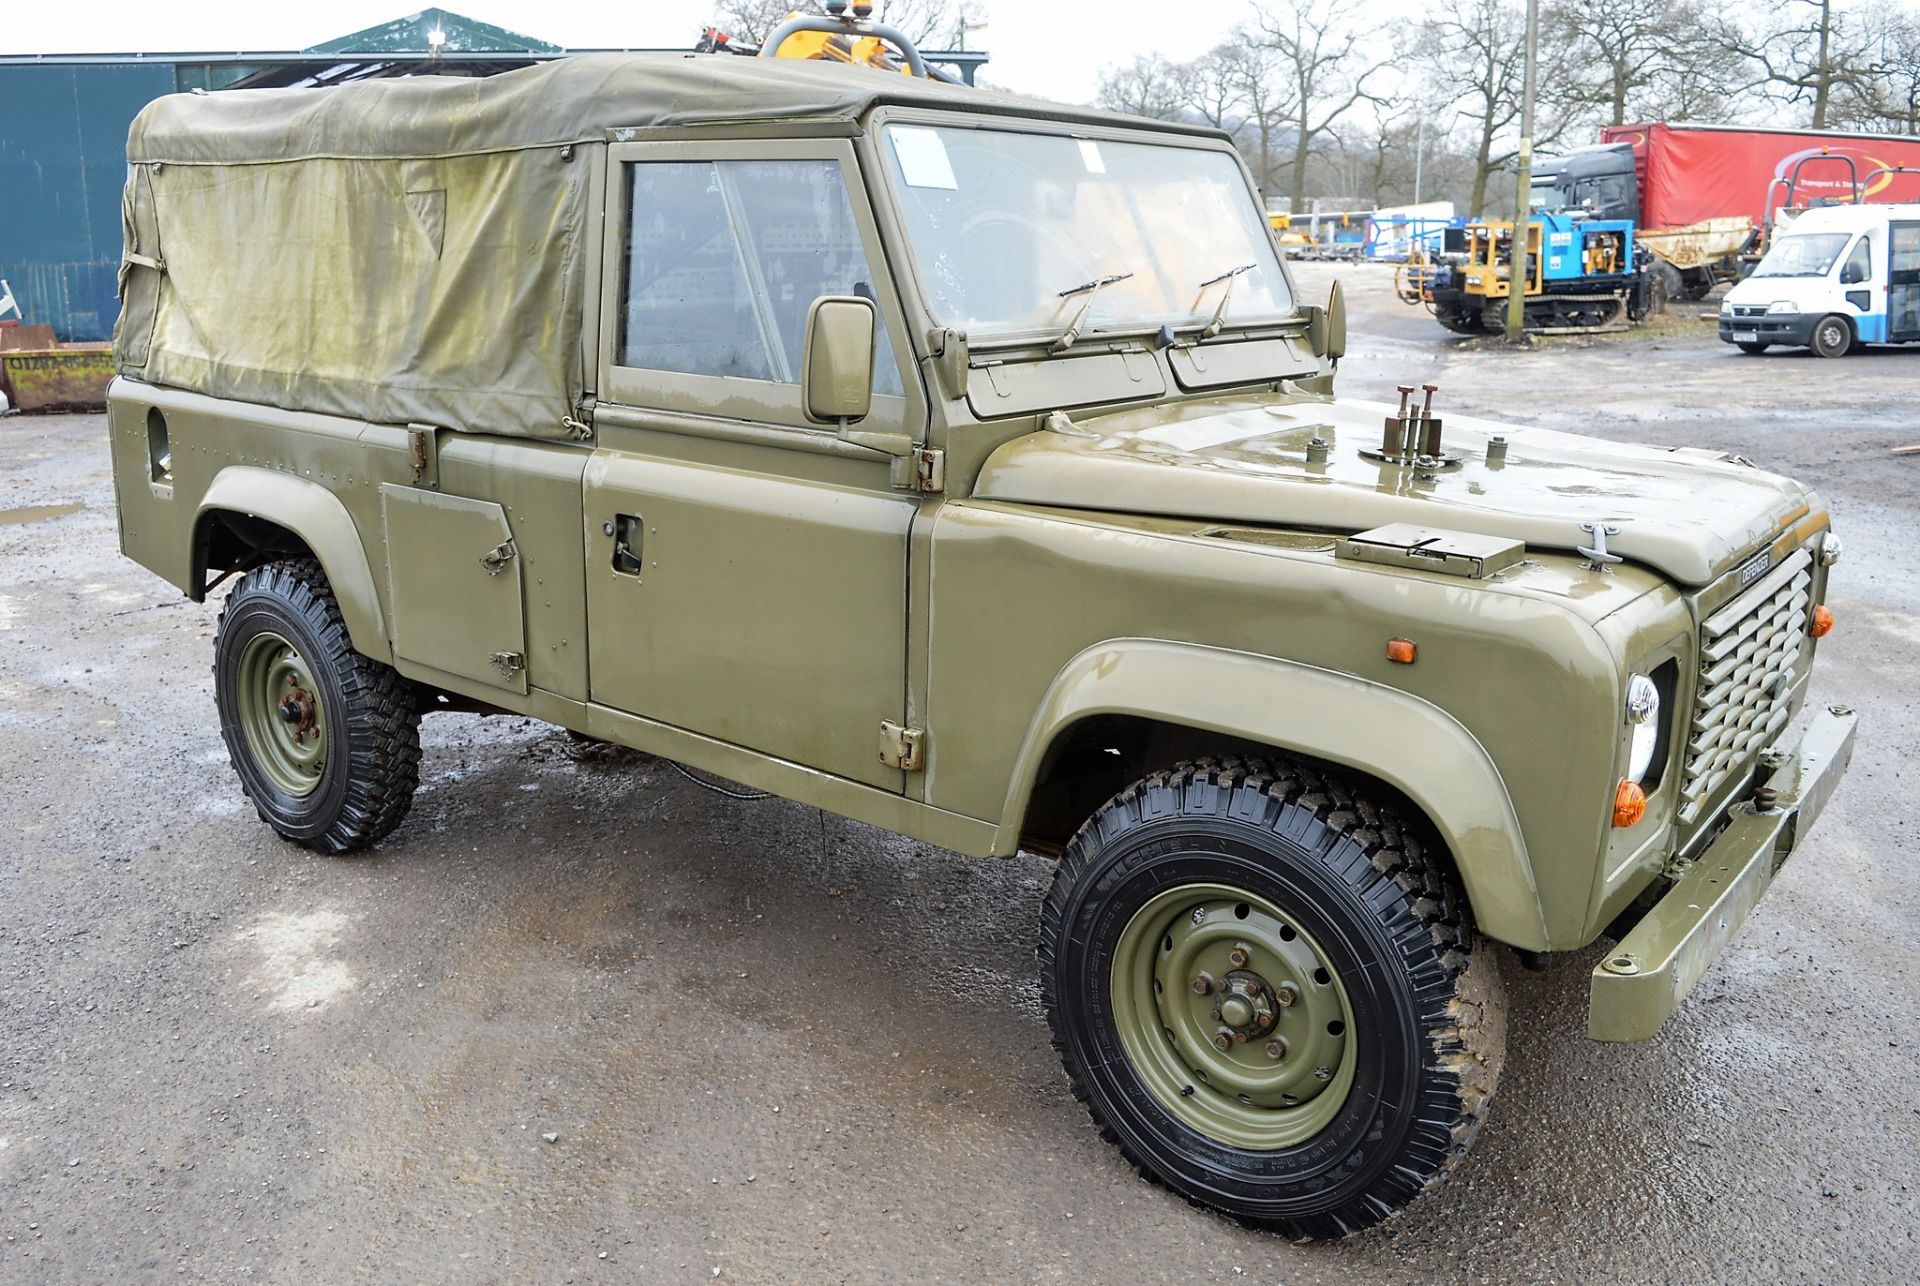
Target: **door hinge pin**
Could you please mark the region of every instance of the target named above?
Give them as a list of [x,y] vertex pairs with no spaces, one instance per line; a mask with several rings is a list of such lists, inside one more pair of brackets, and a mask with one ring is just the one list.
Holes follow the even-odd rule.
[[921,492],[936,493],[943,492],[945,485],[944,450],[924,448],[916,451],[916,467],[917,487]]
[[920,771],[923,763],[924,730],[904,726],[884,719],[881,724],[880,761],[886,766],[908,772]]

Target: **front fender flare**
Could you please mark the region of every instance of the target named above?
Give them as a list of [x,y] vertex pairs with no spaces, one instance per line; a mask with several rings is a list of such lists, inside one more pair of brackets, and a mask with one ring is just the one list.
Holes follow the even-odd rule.
[[1207,646],[1148,639],[1116,639],[1088,648],[1069,661],[1053,682],[1029,727],[1012,777],[993,851],[1009,854],[1017,847],[1032,790],[1047,752],[1057,738],[1082,719],[1102,715],[1135,716],[1241,738],[1346,766],[1390,784],[1423,810],[1450,851],[1482,933],[1531,951],[1551,949],[1545,918],[1515,811],[1499,771],[1480,742],[1450,714],[1422,698],[1364,679],[1294,662]]
[[318,559],[333,591],[355,651],[390,664],[392,657],[381,602],[357,526],[339,498],[316,482],[253,466],[228,466],[216,475],[200,502],[193,529],[195,542],[202,540],[207,514],[230,511],[281,526],[300,538]]

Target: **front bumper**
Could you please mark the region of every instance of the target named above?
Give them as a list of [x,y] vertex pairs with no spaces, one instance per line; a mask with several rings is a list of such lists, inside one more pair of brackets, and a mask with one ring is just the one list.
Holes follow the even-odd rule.
[[1719,319],[1719,337],[1725,343],[1762,343],[1787,346],[1808,346],[1814,326],[1826,314],[1778,314],[1756,317],[1732,317],[1722,314]]
[[1842,707],[1830,707],[1817,715],[1803,737],[1767,776],[1761,787],[1775,791],[1773,806],[1763,811],[1752,801],[1734,804],[1721,834],[1592,972],[1588,1037],[1599,1042],[1641,1041],[1654,1035],[1706,972],[1762,896],[1828,800],[1850,762],[1857,716]]

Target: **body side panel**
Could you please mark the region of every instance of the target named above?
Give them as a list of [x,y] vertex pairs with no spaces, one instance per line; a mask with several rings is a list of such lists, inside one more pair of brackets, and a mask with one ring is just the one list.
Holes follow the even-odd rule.
[[[1506,802],[1450,805],[1438,819],[1459,815],[1469,851],[1490,851],[1504,809],[1518,829],[1506,842],[1527,858],[1539,896],[1539,916],[1524,912],[1530,895],[1504,890],[1491,915],[1523,945],[1565,947],[1587,940],[1595,858],[1604,848],[1619,748],[1620,663],[1578,609],[1580,577],[1532,559],[1517,571],[1572,592],[1564,603],[1508,583],[1388,569],[1332,558],[1332,537],[1287,549],[1187,538],[977,502],[949,501],[938,514],[930,581],[928,803],[949,811],[1008,823],[1009,796],[1020,807],[1014,773],[1057,731],[1034,719],[1055,691],[1077,691],[1069,704],[1101,701],[1080,695],[1068,669],[1075,656],[1096,657],[1115,640],[1144,638],[1290,662],[1285,681],[1243,663],[1211,669],[1159,665],[1150,700],[1136,692],[1126,699],[1175,724],[1203,710],[1239,735],[1350,763],[1365,751],[1367,768],[1419,799],[1503,784]],[[1310,708],[1294,706],[1294,690],[1333,691],[1298,676],[1318,672],[1345,677],[1353,706],[1328,699]],[[1630,602],[1658,579],[1628,568],[1590,590]],[[1410,711],[1459,731],[1428,727],[1424,750],[1401,744],[1400,722]],[[1395,637],[1417,643],[1415,665],[1388,662],[1384,646]],[[1459,748],[1477,744],[1494,766],[1453,767]],[[1244,694],[1217,692],[1222,676],[1252,684]],[[1569,739],[1568,728],[1605,730],[1604,735]],[[1003,829],[1002,850],[1018,835]]]

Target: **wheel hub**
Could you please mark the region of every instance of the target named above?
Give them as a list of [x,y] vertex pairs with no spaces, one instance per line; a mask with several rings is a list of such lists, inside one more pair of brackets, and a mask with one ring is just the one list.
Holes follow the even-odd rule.
[[1345,1100],[1352,1080],[1354,1055],[1347,996],[1325,955],[1277,905],[1224,886],[1196,885],[1160,894],[1139,911],[1123,932],[1113,959],[1115,1014],[1137,1072],[1163,1105],[1188,1124],[1219,1141],[1250,1148],[1290,1147],[1324,1128]]
[[302,655],[289,640],[274,632],[261,632],[247,641],[234,674],[235,709],[256,767],[284,794],[303,798],[318,787],[327,758],[327,726],[311,673]]

